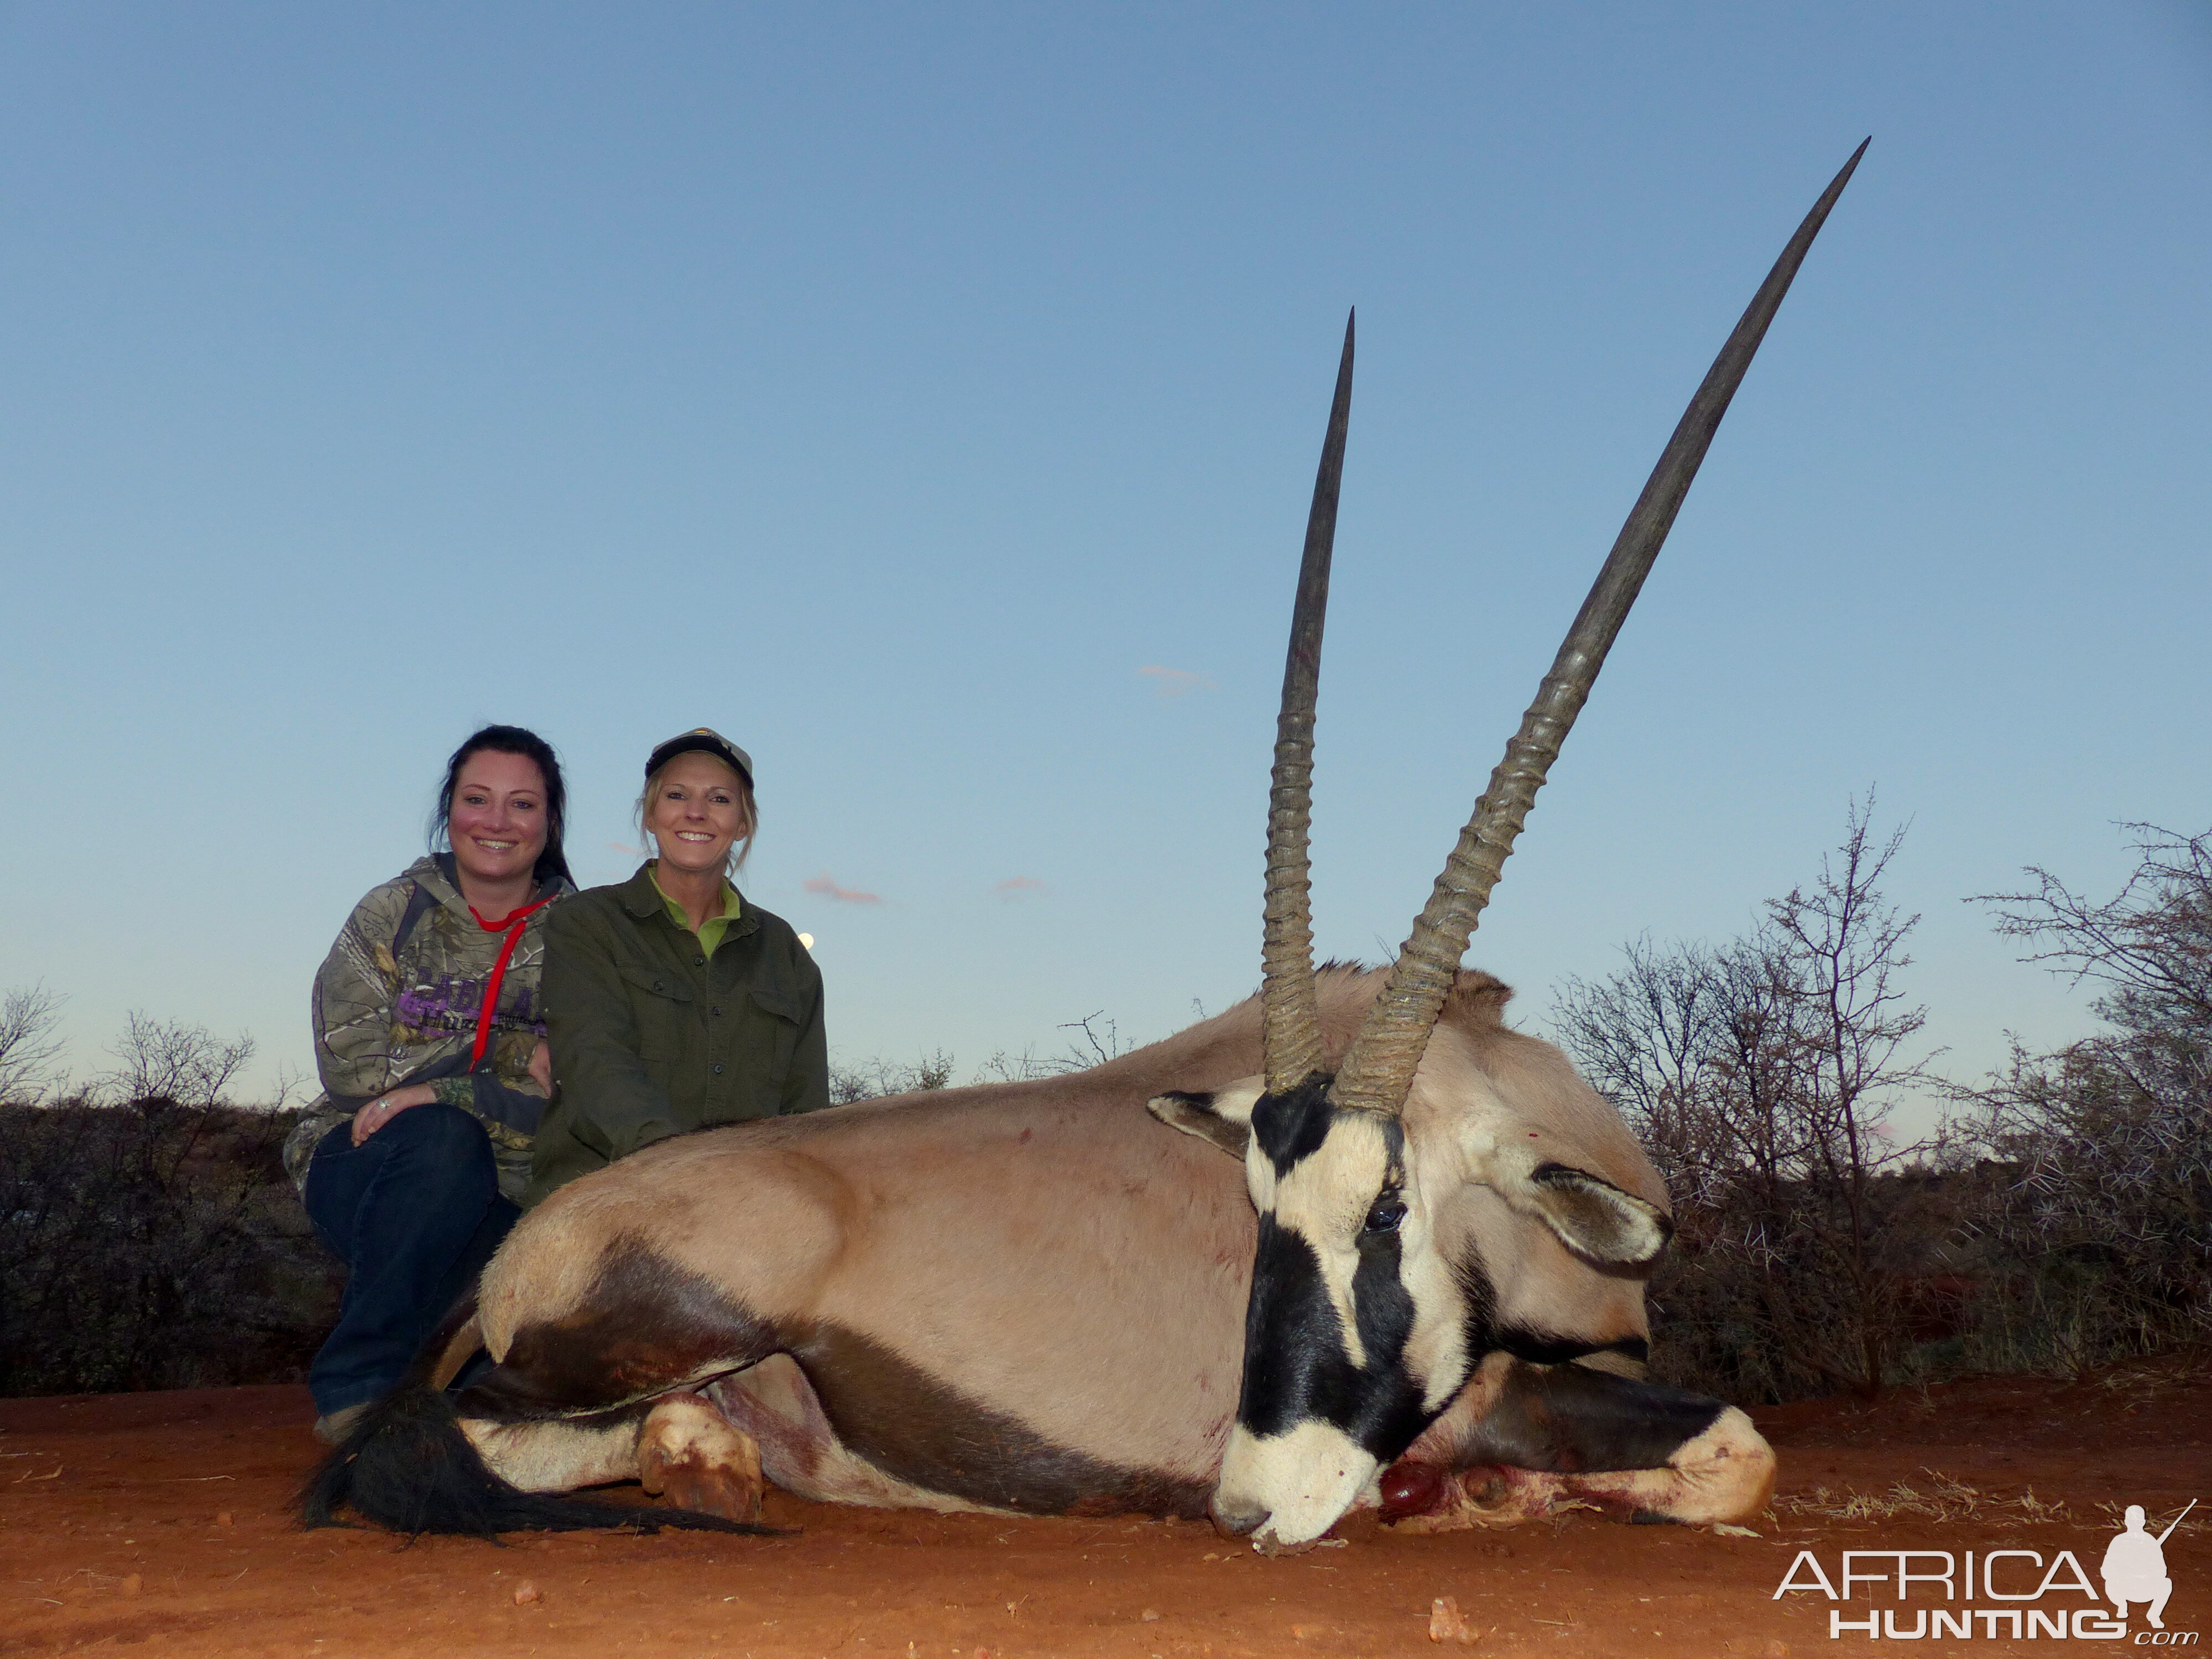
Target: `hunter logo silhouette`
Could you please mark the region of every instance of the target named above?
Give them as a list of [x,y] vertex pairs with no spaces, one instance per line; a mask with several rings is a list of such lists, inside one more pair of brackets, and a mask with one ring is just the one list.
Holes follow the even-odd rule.
[[2106,1594],[2121,1620],[2127,1619],[2130,1602],[2148,1602],[2148,1621],[2153,1629],[2163,1630],[2162,1612],[2173,1589],[2163,1555],[2163,1545],[2196,1504],[2194,1498],[2165,1530],[2154,1537],[2146,1531],[2146,1512],[2141,1505],[2129,1505],[2124,1513],[2124,1530],[2115,1535],[2106,1547],[2100,1571]]

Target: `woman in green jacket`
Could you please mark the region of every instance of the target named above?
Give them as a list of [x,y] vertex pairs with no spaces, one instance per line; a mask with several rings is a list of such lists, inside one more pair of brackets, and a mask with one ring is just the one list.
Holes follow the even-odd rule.
[[660,744],[649,757],[639,820],[659,851],[626,883],[589,890],[555,908],[548,920],[543,994],[557,1092],[536,1133],[528,1206],[561,1186],[669,1135],[720,1124],[816,1109],[829,1105],[821,978],[807,949],[785,921],[742,899],[729,878],[742,864],[757,824],[750,757],[720,734],[702,727]]

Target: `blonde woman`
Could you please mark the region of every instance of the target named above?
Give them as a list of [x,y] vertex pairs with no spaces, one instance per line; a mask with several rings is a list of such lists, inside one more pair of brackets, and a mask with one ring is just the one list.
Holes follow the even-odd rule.
[[731,879],[748,852],[758,820],[750,757],[719,732],[702,727],[663,742],[649,756],[639,821],[659,853],[625,883],[589,890],[555,908],[548,923],[544,994],[557,1094],[536,1135],[528,1205],[564,1184],[667,1136],[719,1124],[817,1109],[829,1104],[822,981],[810,954],[785,921],[742,898]]

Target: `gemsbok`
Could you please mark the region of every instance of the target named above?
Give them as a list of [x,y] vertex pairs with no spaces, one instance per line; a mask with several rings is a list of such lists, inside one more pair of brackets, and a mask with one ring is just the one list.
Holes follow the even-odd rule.
[[[396,1529],[475,1532],[623,1524],[753,1527],[764,1481],[814,1500],[1008,1512],[1204,1514],[1267,1552],[1308,1546],[1358,1506],[1398,1516],[1445,1504],[1535,1509],[1566,1493],[1620,1515],[1733,1522],[1759,1509],[1772,1486],[1773,1455],[1741,1411],[1647,1380],[1644,1282],[1670,1235],[1667,1194],[1622,1120],[1554,1048],[1504,1024],[1504,986],[1459,962],[1536,793],[1669,529],[1717,426],[1810,245],[1865,150],[1863,143],[1798,228],[1689,404],[1395,963],[1387,971],[1312,966],[1307,856],[1314,709],[1354,356],[1348,323],[1310,513],[1290,638],[1268,817],[1261,994],[1164,1041],[1070,1077],[904,1096],[666,1139],[555,1194],[518,1225],[410,1383],[369,1413],[303,1495],[311,1523],[343,1505]],[[617,1508],[559,1494],[632,1479],[677,1506]]]

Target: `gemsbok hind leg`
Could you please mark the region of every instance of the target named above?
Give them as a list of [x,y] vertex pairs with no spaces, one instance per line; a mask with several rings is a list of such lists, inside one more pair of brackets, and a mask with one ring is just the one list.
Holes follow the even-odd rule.
[[1471,1410],[1453,1407],[1382,1479],[1384,1517],[1414,1520],[1423,1528],[1500,1524],[1540,1516],[1569,1504],[1586,1504],[1622,1519],[1708,1525],[1743,1522],[1760,1511],[1771,1494],[1776,1466],[1772,1451],[1742,1411],[1714,1399],[1579,1364],[1540,1366],[1493,1359],[1477,1377]]
[[744,1522],[757,1517],[762,1474],[757,1444],[696,1391],[715,1377],[757,1362],[778,1346],[774,1332],[723,1287],[629,1236],[595,1252],[518,1251],[517,1243],[544,1240],[544,1227],[517,1233],[485,1274],[476,1321],[485,1351],[495,1359],[454,1401],[459,1428],[493,1474],[526,1492],[556,1492],[636,1478],[649,1492],[666,1495],[677,1506]]

